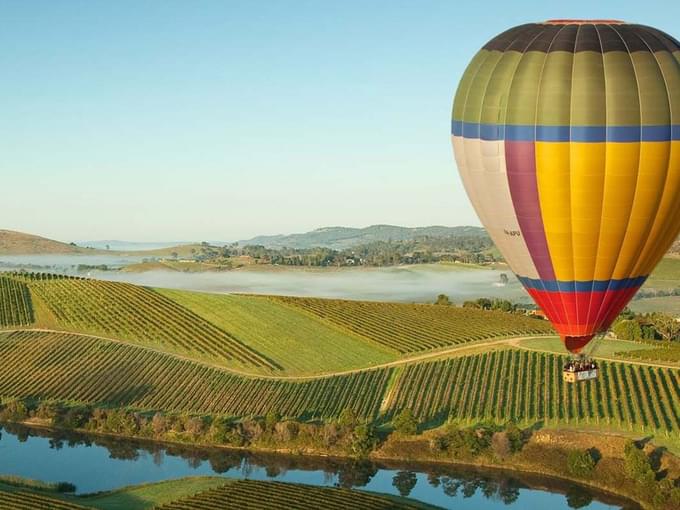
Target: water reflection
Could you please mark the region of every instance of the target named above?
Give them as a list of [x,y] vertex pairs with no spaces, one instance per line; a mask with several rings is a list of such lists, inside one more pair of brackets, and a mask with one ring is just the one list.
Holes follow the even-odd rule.
[[261,480],[272,479],[323,486],[339,486],[407,496],[444,508],[497,509],[512,506],[523,509],[549,507],[553,510],[572,508],[638,508],[623,500],[552,479],[492,471],[480,471],[470,468],[400,462],[365,462],[328,458],[267,454],[233,450],[190,447],[61,432],[54,432],[7,424],[0,434],[0,474],[10,474],[49,481],[67,481],[75,484],[79,494],[116,488],[126,485],[151,482],[186,476],[213,475]]

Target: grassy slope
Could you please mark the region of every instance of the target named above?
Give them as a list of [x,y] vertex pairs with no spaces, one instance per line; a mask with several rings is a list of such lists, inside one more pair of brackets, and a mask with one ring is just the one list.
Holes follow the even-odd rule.
[[[591,355],[598,357],[616,358],[615,353],[620,352],[649,349],[651,345],[622,340],[608,339],[602,339],[597,341]],[[526,348],[564,355],[566,351],[562,342],[558,337],[552,337],[550,338],[539,338],[520,340],[519,345]]]
[[527,317],[523,315],[461,307],[332,299],[280,296],[270,296],[271,299],[315,316],[329,323],[393,349],[403,354],[409,354],[446,348],[469,342],[504,336],[508,337],[553,334],[554,330],[547,321]]
[[53,254],[77,254],[81,253],[94,254],[103,253],[97,250],[82,248],[65,243],[29,234],[7,230],[0,230],[0,254],[5,255]]
[[659,289],[672,288],[680,286],[680,258],[667,256],[662,259],[646,282],[645,287]]
[[664,296],[666,297],[645,298],[632,301],[629,305],[629,308],[635,312],[640,313],[647,313],[660,312],[680,315],[680,296]]
[[[17,486],[13,484],[3,483],[0,479],[0,508],[4,509],[21,510],[43,509],[54,510],[78,510],[86,508],[80,505],[76,502],[75,498],[67,497],[50,490],[41,490],[37,489],[43,484],[30,480],[25,480],[26,487]],[[35,485],[36,489],[30,487]]]
[[25,331],[0,335],[0,397],[32,397],[116,407],[130,407],[138,409],[240,416],[263,415],[272,410],[289,417],[336,417],[345,407],[351,407],[359,417],[376,418],[392,369],[386,368],[302,381],[242,377],[229,372],[133,345],[73,334]]
[[202,492],[225,484],[225,479],[218,477],[192,477],[155,483],[131,486],[112,491],[89,496],[82,496],[74,499],[78,504],[103,510],[145,510]]
[[293,375],[324,373],[366,367],[391,361],[398,357],[394,352],[349,333],[345,333],[309,315],[268,299],[248,296],[221,295],[158,289],[160,293],[219,327],[255,350],[273,359],[282,366],[286,374]]

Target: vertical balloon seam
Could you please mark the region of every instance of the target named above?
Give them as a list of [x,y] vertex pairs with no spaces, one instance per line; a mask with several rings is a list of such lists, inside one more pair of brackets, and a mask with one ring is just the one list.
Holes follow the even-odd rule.
[[[586,319],[585,324],[591,324],[597,322],[601,313],[602,304],[604,300],[605,293],[596,314],[591,318],[593,303],[593,298],[595,294],[595,285],[598,255],[601,246],[600,239],[602,235],[602,225],[604,221],[604,204],[600,212],[600,222],[598,227],[597,246],[595,252],[595,259],[593,269],[592,280]],[[602,65],[604,92],[603,96],[604,100],[605,121],[605,125],[608,125],[607,90],[607,76],[605,68],[606,64],[603,45],[600,33],[597,25],[593,25],[595,32],[597,36],[600,48],[600,56],[602,61]],[[607,153],[608,135],[605,129],[605,142],[603,182],[603,202],[605,192],[607,161]]]
[[[507,114],[508,100],[512,86],[512,80],[515,75],[524,55],[529,51],[534,43],[548,31],[543,27],[538,28],[531,36],[517,52],[520,54],[510,75],[510,80],[504,87],[506,98],[505,105],[501,105],[504,109],[502,113],[503,127],[503,136],[498,138],[502,138],[502,155],[498,157],[502,159],[505,170],[505,181],[507,193],[510,200],[510,204],[518,227],[520,226],[520,221],[517,215],[517,211],[512,202],[512,195],[508,177],[508,169],[506,153],[506,147],[507,141],[505,137],[507,121]],[[517,245],[513,246],[515,252],[521,252],[521,256],[527,260],[533,267],[537,275],[539,271],[531,257],[529,248],[524,237],[520,237]],[[508,54],[516,49],[514,48],[520,39],[518,38],[508,45],[503,53]],[[484,95],[485,102],[488,94],[488,85]]]
[[[668,102],[669,120],[670,129],[672,130],[673,121],[672,116],[673,113],[672,108],[671,96],[668,85],[668,82],[663,69],[656,55],[646,40],[637,33],[634,34],[637,36],[649,50],[657,66],[659,73],[663,80],[666,96]],[[654,219],[658,215],[663,195],[663,190],[667,190],[666,186],[668,182],[670,163],[671,165],[672,143],[672,135],[670,140],[668,141],[669,145],[668,157],[666,163],[666,169],[664,179],[664,186],[657,202],[655,210]],[[644,245],[638,253],[636,259],[637,261],[631,271],[639,271],[640,261],[640,257],[644,252],[649,242],[654,240],[648,237]],[[655,221],[653,221],[649,229],[648,235],[651,236]]]
[[[508,184],[512,201],[516,215],[519,221],[520,230],[526,243],[529,254],[537,271],[540,280],[554,276],[554,271],[551,260],[545,256],[548,254],[542,219],[540,212],[536,187],[535,164],[535,140],[528,141],[518,140],[508,140],[508,126],[513,126],[509,122],[508,116],[506,114],[504,134],[506,139],[505,148],[505,154],[507,170]],[[519,166],[515,160],[518,156],[526,159],[525,151],[528,149],[534,152],[533,160],[534,164],[533,181],[525,176],[525,172],[518,171]],[[513,74],[508,90],[508,105],[512,95],[515,81],[519,73],[522,62],[528,55],[529,51],[525,51],[520,58],[517,68],[518,72]],[[525,214],[524,208],[529,208],[537,214]],[[524,196],[520,197],[520,192],[525,196],[528,188],[530,197]],[[543,234],[543,239],[535,237]],[[538,251],[542,252],[540,257]],[[540,223],[540,228],[536,228]],[[521,200],[527,198],[530,200]]]
[[[603,314],[604,315],[596,326],[599,331],[609,326],[606,321],[616,312],[616,316],[620,311],[620,303],[623,302],[625,307],[627,301],[623,300],[629,295],[630,291],[624,291],[614,297],[608,307],[610,311]],[[639,173],[642,153],[641,149],[638,155],[638,160],[635,189],[631,206],[628,216],[627,225],[621,247],[625,246],[629,233],[630,219],[635,206],[635,198],[638,193]],[[627,51],[628,56],[630,60],[637,87],[638,98],[640,98],[641,94],[640,85],[635,64],[630,51],[629,46],[624,38],[618,30],[610,24],[609,27],[618,35]],[[640,100],[638,99],[640,125],[640,139],[642,142],[642,105]],[[622,250],[619,250],[613,270],[615,275],[620,262]],[[611,278],[607,286],[607,292],[611,291],[612,281]]]
[[[541,71],[539,75],[539,80],[537,87],[536,101],[534,115],[534,146],[536,145],[538,120],[538,111],[543,75],[550,51],[555,41],[559,35],[564,30],[567,25],[564,25],[556,32],[548,47]],[[553,314],[556,320],[560,317],[559,310],[550,296],[546,287],[541,278],[539,281],[540,285],[546,297],[546,305],[548,302],[553,309]],[[567,318],[567,307],[562,296],[561,292],[557,292],[557,296],[562,307],[563,314],[562,317]],[[538,162],[536,158],[536,146],[534,149],[534,156],[535,178],[538,179],[537,173],[538,171]],[[545,237],[546,235],[546,247],[549,254],[550,254],[550,247],[547,240],[547,234],[545,231],[545,222],[542,221]],[[537,182],[537,189],[539,204],[539,208],[542,217],[543,210],[540,204],[540,190]],[[557,275],[554,273],[555,281],[557,281]],[[552,264],[552,255],[550,255],[551,261]],[[553,265],[553,273],[554,271],[554,263]]]
[[[463,104],[463,120],[465,120],[466,110],[467,110],[470,93],[477,80],[481,70],[494,53],[494,51],[488,51],[484,59],[479,66],[470,80],[469,86]],[[468,147],[463,143],[465,171],[469,176],[467,182],[463,182],[466,189],[472,189],[474,196],[478,196],[478,191],[476,182],[471,174],[472,170],[469,161]],[[484,200],[478,199],[475,200],[473,205],[478,212],[479,216],[486,220],[485,225],[490,222],[489,218],[491,217],[487,210]],[[484,98],[482,93],[480,100],[479,121],[481,121],[481,115]],[[502,58],[502,52],[499,52],[499,58],[493,66],[494,70]],[[486,81],[487,86],[493,75],[493,68]],[[513,40],[514,43],[521,35],[517,35]],[[478,130],[477,137],[480,137],[480,132]],[[479,141],[481,144],[481,137]]]
[[[498,61],[494,65],[494,69],[501,59],[504,52],[495,50],[487,50],[487,55],[484,60],[480,65],[470,81],[468,91],[465,97],[463,105],[463,113],[462,120],[465,120],[465,112],[469,98],[469,94],[474,85],[480,70],[491,55],[496,51],[500,54]],[[488,213],[486,205],[483,200],[475,200],[473,205],[480,213],[479,215],[485,218],[492,217]],[[471,177],[468,182],[464,182],[465,187],[474,189],[473,193],[477,196],[477,185]],[[512,40],[509,45],[511,45],[518,41],[521,36],[521,30]],[[484,100],[484,94],[480,99],[480,122]],[[476,136],[479,140],[481,144],[481,134],[478,129]],[[486,87],[493,77],[493,71],[489,76]],[[467,156],[466,158],[467,174],[470,166],[467,162]],[[467,155],[467,150],[464,146],[464,150]]]
[[[474,71],[467,86],[467,91],[460,91],[465,94],[462,104],[462,110],[461,119],[465,119],[465,110],[468,97],[473,83],[481,68],[490,56],[491,52],[485,54],[483,59]],[[486,218],[484,212],[480,210],[482,205],[476,200],[471,200],[473,207],[482,221]],[[468,194],[472,199],[472,195],[468,189],[474,183],[469,183],[467,179],[463,178],[462,183]],[[467,168],[467,160],[468,156],[464,144],[461,145],[463,152],[461,159]],[[453,111],[455,111],[456,102],[454,97]],[[461,131],[461,137],[462,135],[462,129]]]
[[[669,141],[670,145],[669,156],[666,172],[666,179],[664,185],[664,190],[668,190],[668,182],[670,178],[670,170],[673,163],[674,143],[672,132],[674,128],[674,117],[673,98],[666,74],[655,52],[652,52],[665,82],[668,99],[669,109],[671,136]],[[654,250],[650,248],[647,252],[643,260],[638,260],[634,271],[643,273],[644,274],[649,272],[650,262],[655,259]],[[676,237],[680,228],[671,222],[667,222],[660,227],[657,235],[658,241],[665,245],[668,237],[667,232],[675,227],[676,232],[672,238]],[[680,64],[673,56],[667,43],[661,40],[655,33],[647,29],[647,27],[641,26],[640,28],[642,32],[656,40],[666,48],[663,51],[670,53],[670,60],[675,63],[677,71],[680,71]],[[675,209],[671,205],[669,210],[675,210],[676,213],[680,212],[680,201],[676,201],[676,205]],[[638,34],[638,35],[649,48],[651,52],[651,47],[643,37]]]
[[[574,238],[574,216],[572,196],[573,194],[573,156],[572,158],[574,125],[573,126],[575,100],[574,99],[574,82],[576,67],[576,50],[581,29],[581,25],[578,24],[573,47],[574,58],[572,61],[570,99],[569,116],[569,158],[570,216],[571,252],[572,273],[574,280],[574,295],[570,297],[570,303],[573,296],[573,309],[565,317],[567,324],[567,331],[574,333],[576,330],[579,322],[576,292],[576,264],[574,258],[575,253]],[[563,288],[564,284],[558,281],[558,287],[561,297],[566,295],[570,290],[569,286]],[[568,350],[572,350],[567,344],[567,335],[562,338]],[[576,324],[572,324],[572,317],[575,315]]]

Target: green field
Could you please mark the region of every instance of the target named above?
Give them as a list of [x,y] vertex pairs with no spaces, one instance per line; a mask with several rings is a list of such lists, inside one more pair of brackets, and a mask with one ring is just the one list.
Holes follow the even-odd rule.
[[195,357],[217,363],[241,367],[251,367],[276,371],[277,365],[227,333],[151,289],[134,285],[86,279],[44,275],[15,277],[26,282],[30,290],[49,311],[50,318],[44,320],[49,323],[56,321],[59,327],[67,330],[104,336],[136,343],[166,351]]
[[[619,358],[618,353],[630,351],[643,350],[651,348],[649,344],[635,342],[608,338],[604,338],[594,340],[594,345],[588,347],[590,355],[595,357],[612,358]],[[551,337],[547,338],[537,338],[523,339],[519,341],[519,346],[529,349],[560,354],[565,354],[565,347],[559,337]]]
[[13,327],[31,325],[34,321],[34,313],[29,289],[24,283],[8,277],[0,276],[0,327]]
[[391,393],[388,408],[391,414],[407,407],[423,420],[452,418],[456,420],[471,423],[482,421],[531,423],[540,422],[551,425],[579,427],[586,425],[647,433],[661,432],[670,437],[680,433],[680,371],[675,369],[640,366],[614,362],[600,361],[600,376],[596,380],[578,384],[565,383],[562,379],[562,366],[567,357],[515,349],[508,349],[483,354],[409,365],[402,372]]
[[30,480],[25,480],[27,487],[18,487],[0,482],[0,508],[8,510],[149,510],[153,509],[166,510],[243,509],[262,510],[275,508],[302,510],[334,509],[341,510],[355,509],[360,510],[434,510],[439,508],[407,498],[344,488],[314,486],[273,481],[233,480],[217,477],[194,477],[126,487],[93,495],[73,496],[29,487],[41,483]]
[[103,510],[146,510],[203,492],[224,485],[226,479],[218,477],[193,477],[127,487],[90,496],[86,495],[73,498],[78,504]]
[[18,487],[0,482],[0,508],[4,510],[83,510],[87,508],[74,502],[66,501],[58,495],[45,491],[34,490],[27,488]]
[[250,296],[210,294],[158,289],[158,292],[223,330],[255,350],[276,361],[284,373],[297,375],[326,373],[370,366],[395,360],[398,356],[395,352],[351,333],[343,331],[315,318],[270,299]]
[[644,287],[648,288],[661,289],[675,288],[680,286],[680,258],[667,256],[661,260],[648,279]]
[[369,419],[388,419],[402,409],[409,408],[424,421],[451,418],[465,421],[490,420],[502,423],[511,420],[527,423],[542,421],[557,425],[602,425],[612,429],[673,433],[680,432],[680,370],[601,361],[601,377],[594,382],[573,385],[562,382],[561,371],[565,356],[510,348],[434,361],[408,364],[400,369],[365,370],[346,375],[295,381],[241,377],[222,370],[138,347],[85,336],[27,331],[0,336],[0,352],[5,366],[0,375],[0,396],[48,399],[148,410],[217,414],[245,417],[275,411],[282,415],[304,419],[337,417],[344,408],[352,408],[358,416]]
[[227,509],[240,510],[246,508],[254,510],[262,510],[274,508],[304,510],[317,510],[321,509],[336,510],[386,510],[401,509],[408,510],[437,508],[413,500],[342,488],[310,486],[278,482],[267,482],[251,480],[240,480],[227,483],[220,487],[162,506],[160,510],[182,510]]
[[285,416],[307,418],[317,417],[324,418],[336,417],[345,408],[352,408],[359,417],[376,418],[393,369],[366,370],[344,375],[299,381],[242,377],[221,369],[132,345],[96,338],[66,333],[23,331],[9,334],[0,334],[0,396],[11,397],[50,399],[107,406],[131,407],[136,409],[232,415],[236,416],[263,415],[273,410]]
[[631,310],[637,313],[648,313],[661,312],[680,316],[680,296],[664,296],[662,297],[653,297],[634,300],[630,302],[629,307]]
[[461,307],[417,304],[408,304],[276,296],[269,298],[306,312],[318,318],[404,354],[409,354],[439,349],[473,341],[497,337],[550,334],[555,332],[547,321],[531,318],[523,315]]

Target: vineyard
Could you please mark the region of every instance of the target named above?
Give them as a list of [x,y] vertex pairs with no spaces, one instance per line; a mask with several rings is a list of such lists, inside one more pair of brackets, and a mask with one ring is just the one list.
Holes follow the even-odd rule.
[[361,337],[340,329],[302,311],[273,300],[252,296],[212,294],[172,290],[158,289],[160,293],[232,335],[251,347],[274,360],[282,367],[282,373],[294,375],[326,373],[371,366],[392,361],[398,358],[396,353]]
[[348,375],[314,379],[300,382],[242,377],[213,367],[133,345],[73,334],[23,331],[0,335],[0,396],[41,398],[144,409],[232,415],[236,416],[265,415],[270,409],[290,417],[335,417],[345,408],[352,408],[360,417],[373,418],[377,415],[392,369],[364,371]]
[[37,295],[55,317],[60,326],[69,330],[113,337],[181,354],[186,354],[223,363],[231,361],[244,366],[265,367],[273,371],[278,368],[276,364],[222,330],[192,313],[171,300],[148,288],[128,284],[43,274],[16,276],[26,281],[31,291]]
[[601,374],[598,379],[576,385],[563,382],[561,373],[564,358],[556,355],[511,349],[506,349],[477,355],[409,365],[403,370],[390,396],[389,408],[391,414],[407,407],[423,420],[449,417],[466,422],[488,420],[502,423],[511,420],[528,423],[539,421],[547,423],[611,426],[620,429],[648,432],[657,431],[676,434],[680,431],[680,370],[611,362],[600,362]]
[[324,320],[390,348],[402,354],[413,353],[445,347],[472,341],[496,337],[541,334],[555,334],[548,322],[534,318],[502,312],[450,306],[373,302],[291,297],[283,296],[272,296],[267,299],[273,299],[308,312]]
[[15,490],[9,490],[5,491],[0,485],[0,507],[4,510],[83,510],[87,507],[77,505],[51,497],[34,492]]
[[398,498],[342,488],[330,487],[320,487],[278,482],[269,482],[250,480],[240,480],[227,483],[221,487],[210,490],[161,506],[159,510],[243,509],[262,510],[274,508],[304,510],[316,510],[320,509],[339,510],[355,509],[360,510],[416,509],[435,508],[424,504]]
[[662,345],[647,349],[641,349],[633,351],[617,352],[616,354],[626,359],[644,361],[671,363],[680,363],[680,345]]
[[34,322],[33,311],[30,293],[28,287],[23,283],[11,278],[0,276],[0,327],[10,327],[25,326]]

